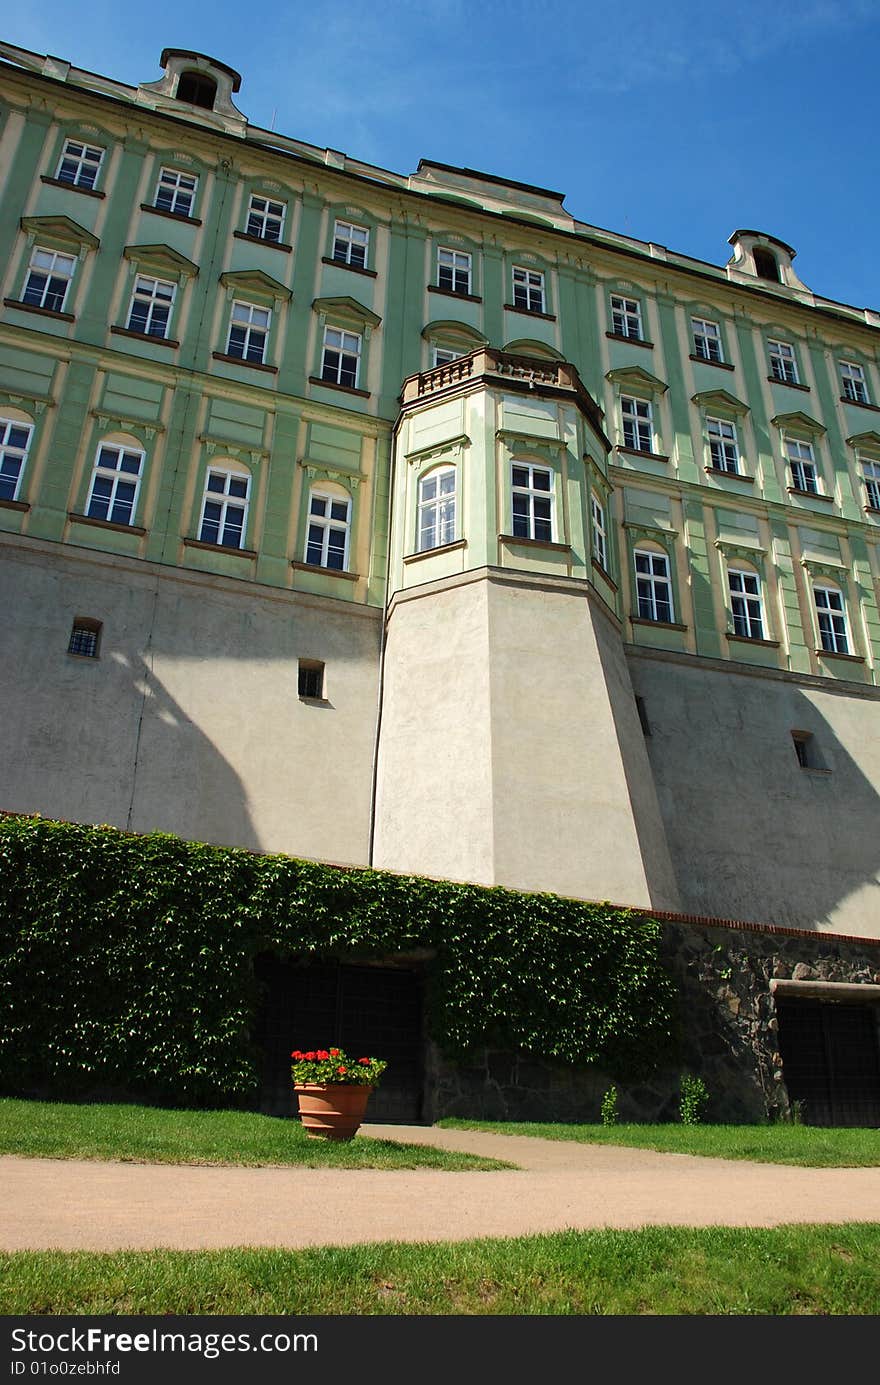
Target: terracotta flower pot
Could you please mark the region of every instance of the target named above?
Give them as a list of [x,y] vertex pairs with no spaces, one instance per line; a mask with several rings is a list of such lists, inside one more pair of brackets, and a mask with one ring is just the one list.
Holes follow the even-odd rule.
[[340,1141],[352,1139],[363,1120],[368,1100],[373,1088],[365,1085],[334,1083],[322,1084],[295,1084],[294,1089],[297,1095],[301,1121],[309,1136]]

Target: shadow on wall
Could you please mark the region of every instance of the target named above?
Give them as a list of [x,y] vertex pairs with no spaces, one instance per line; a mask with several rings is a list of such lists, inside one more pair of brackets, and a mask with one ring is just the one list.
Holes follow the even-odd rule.
[[642,699],[648,727],[646,742],[684,912],[794,927],[876,936],[880,930],[880,708],[876,699],[826,687],[806,689],[790,682],[635,658],[631,662],[634,690]]

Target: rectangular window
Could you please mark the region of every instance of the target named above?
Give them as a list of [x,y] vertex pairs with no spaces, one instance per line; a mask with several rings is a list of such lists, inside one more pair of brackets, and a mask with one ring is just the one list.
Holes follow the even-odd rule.
[[22,299],[23,303],[57,312],[63,312],[68,291],[77,261],[76,256],[37,246],[32,251]]
[[823,651],[845,654],[850,652],[843,595],[839,589],[831,587],[814,587],[814,596],[821,644]]
[[433,470],[420,479],[418,494],[418,552],[426,551],[455,541],[456,472],[453,466],[445,466]]
[[851,402],[864,403],[869,403],[864,370],[860,365],[842,360],[839,364],[843,397]]
[[447,348],[435,346],[432,351],[432,366],[435,367],[448,364],[465,354],[452,348]]
[[298,695],[301,699],[310,700],[324,700],[325,664],[320,661],[300,659],[298,663]]
[[321,375],[323,380],[340,384],[357,389],[358,382],[361,347],[361,339],[359,335],[341,329],[325,327]]
[[736,475],[740,472],[738,441],[735,425],[719,419],[708,417],[707,426],[711,462],[712,468]]
[[367,264],[369,244],[369,229],[345,221],[337,220],[334,227],[333,252],[332,259],[359,268],[366,268]]
[[668,555],[651,550],[636,550],[634,554],[638,610],[639,617],[646,620],[673,623],[674,613]]
[[471,254],[441,247],[438,251],[438,264],[437,271],[439,287],[460,294],[471,294]]
[[880,462],[862,461],[867,497],[867,503],[870,508],[880,511]]
[[100,621],[91,618],[79,617],[73,620],[67,652],[71,654],[89,658],[97,658],[98,655],[102,625]]
[[702,359],[715,362],[721,362],[723,358],[722,354],[720,330],[717,323],[700,318],[694,317],[692,323],[694,354]]
[[514,536],[528,539],[548,541],[553,541],[553,481],[552,472],[547,468],[528,463],[512,463],[512,519]]
[[281,242],[285,216],[286,204],[253,194],[250,199],[246,227],[246,234],[270,242],[276,243]]
[[734,629],[734,633],[745,638],[764,639],[764,630],[759,578],[757,574],[748,570],[738,569],[729,569],[728,574]]
[[24,470],[33,433],[33,425],[25,424],[12,420],[0,418],[0,500],[18,500]]
[[652,406],[649,401],[627,396],[621,396],[621,409],[624,446],[638,451],[653,452],[653,427]]
[[611,305],[612,329],[615,334],[634,340],[643,340],[640,303],[636,300],[612,294],[610,301]]
[[158,181],[153,205],[158,209],[189,218],[192,214],[198,182],[197,176],[162,167]]
[[171,312],[177,287],[172,283],[139,274],[136,278],[128,315],[127,326],[128,330],[163,339],[167,338]]
[[86,511],[89,517],[126,525],[132,525],[135,512],[144,453],[119,445],[102,443],[98,449]]
[[341,571],[347,570],[347,563],[351,508],[351,501],[345,497],[314,491],[310,494],[306,557],[308,564]]
[[604,571],[608,571],[606,520],[604,508],[596,494],[591,492],[591,507],[593,538],[593,553],[597,561]]
[[232,305],[230,324],[227,346],[227,354],[243,360],[258,363],[264,363],[269,329],[271,321],[271,311],[252,304],[235,300]]
[[84,189],[91,190],[95,188],[105,152],[103,148],[88,145],[76,140],[66,140],[56,173],[56,179]]
[[784,445],[790,468],[792,487],[797,490],[814,494],[819,494],[817,469],[812,444],[794,438],[784,437]]
[[544,313],[545,309],[544,276],[542,272],[535,271],[522,267],[513,267],[513,302],[515,307],[528,311]]
[[242,473],[210,468],[207,474],[199,532],[200,541],[237,549],[243,547],[247,518],[250,478]]
[[793,384],[799,383],[797,364],[793,347],[788,343],[780,341],[768,340],[770,370],[772,377],[779,382]]

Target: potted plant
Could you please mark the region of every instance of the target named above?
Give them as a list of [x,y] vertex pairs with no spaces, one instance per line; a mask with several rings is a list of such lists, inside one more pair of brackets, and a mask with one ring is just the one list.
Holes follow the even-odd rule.
[[324,1050],[292,1051],[291,1075],[297,1096],[302,1124],[310,1136],[335,1140],[350,1140],[355,1134],[363,1119],[370,1094],[387,1066],[385,1061],[372,1057],[350,1058],[339,1047]]

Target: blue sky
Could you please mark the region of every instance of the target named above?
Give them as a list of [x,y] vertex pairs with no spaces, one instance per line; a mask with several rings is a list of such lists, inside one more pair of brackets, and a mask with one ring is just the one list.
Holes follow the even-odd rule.
[[4,39],[131,83],[157,79],[162,47],[192,47],[218,57],[243,73],[238,105],[254,123],[402,172],[414,171],[420,157],[472,167],[566,192],[566,207],[580,219],[720,264],[730,255],[726,237],[738,226],[766,230],[797,248],[796,270],[819,295],[880,309],[876,267],[880,202],[877,102],[880,14],[879,0],[801,0],[796,6],[683,0],[664,6],[644,0],[482,0],[340,0],[270,6],[155,0],[145,9],[92,0],[21,0],[0,27]]

